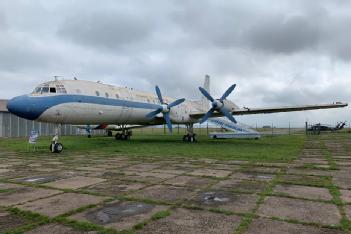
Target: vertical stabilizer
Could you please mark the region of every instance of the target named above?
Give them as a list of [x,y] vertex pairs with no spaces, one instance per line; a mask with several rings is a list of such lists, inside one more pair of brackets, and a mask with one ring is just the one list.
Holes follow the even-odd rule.
[[[211,76],[207,75],[206,74],[203,87],[209,94],[210,92],[210,77]],[[202,106],[206,111],[209,107],[209,102],[202,94],[201,98],[201,102]]]

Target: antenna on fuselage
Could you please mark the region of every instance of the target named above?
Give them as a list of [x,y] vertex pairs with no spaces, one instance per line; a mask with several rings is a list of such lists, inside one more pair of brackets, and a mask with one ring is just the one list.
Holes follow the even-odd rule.
[[62,76],[60,76],[55,75],[53,76],[56,82],[57,80],[58,82],[58,78],[60,77],[64,77]]

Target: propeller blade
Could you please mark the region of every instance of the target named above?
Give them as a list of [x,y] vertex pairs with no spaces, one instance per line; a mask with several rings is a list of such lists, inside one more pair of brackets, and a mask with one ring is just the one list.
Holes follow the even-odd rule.
[[228,97],[232,92],[234,90],[236,86],[236,84],[235,84],[231,86],[230,86],[220,99],[220,101],[222,101]]
[[168,107],[169,109],[180,104],[184,102],[186,100],[183,98],[181,99],[179,99],[175,101],[168,105]]
[[164,113],[164,118],[165,120],[170,133],[172,133],[172,125],[170,117],[168,112],[166,113]]
[[234,123],[238,123],[237,122],[233,116],[228,110],[223,107],[219,110],[226,116],[226,117]]
[[199,88],[200,92],[209,100],[212,102],[214,102],[214,99],[212,97],[204,88],[200,87]]
[[155,117],[157,115],[162,112],[162,109],[160,108],[156,110],[151,112],[145,116],[147,117],[145,118],[151,119]]
[[155,89],[156,89],[156,93],[161,104],[165,103],[163,101],[163,100],[161,92],[158,86],[156,86]]
[[215,110],[214,108],[211,108],[205,115],[201,120],[200,123],[201,124],[207,120],[207,119],[211,117]]

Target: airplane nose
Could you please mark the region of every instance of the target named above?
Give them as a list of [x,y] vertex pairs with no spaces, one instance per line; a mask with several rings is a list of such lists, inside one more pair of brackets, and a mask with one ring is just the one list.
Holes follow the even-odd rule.
[[22,118],[33,120],[37,119],[38,115],[38,112],[37,114],[34,107],[33,109],[33,104],[31,100],[30,100],[28,96],[18,96],[8,101],[7,106],[8,111],[13,114]]
[[7,108],[9,112],[16,115],[19,112],[20,108],[20,102],[19,97],[15,97],[15,98],[9,100],[7,104]]

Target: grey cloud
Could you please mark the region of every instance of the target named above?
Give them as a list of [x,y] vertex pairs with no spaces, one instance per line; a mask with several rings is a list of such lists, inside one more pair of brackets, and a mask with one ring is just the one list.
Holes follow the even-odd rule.
[[280,53],[288,53],[297,52],[306,49],[313,49],[318,45],[321,33],[318,25],[311,22],[309,18],[302,16],[287,17],[282,16],[278,16],[267,19],[264,19],[249,29],[244,38],[252,49],[265,50]]
[[88,45],[93,47],[95,46],[110,49],[114,49],[130,43],[141,41],[145,40],[151,33],[152,29],[148,23],[148,19],[143,16],[121,12],[105,11],[76,15],[68,17],[62,24],[58,30],[58,34],[79,44]]

